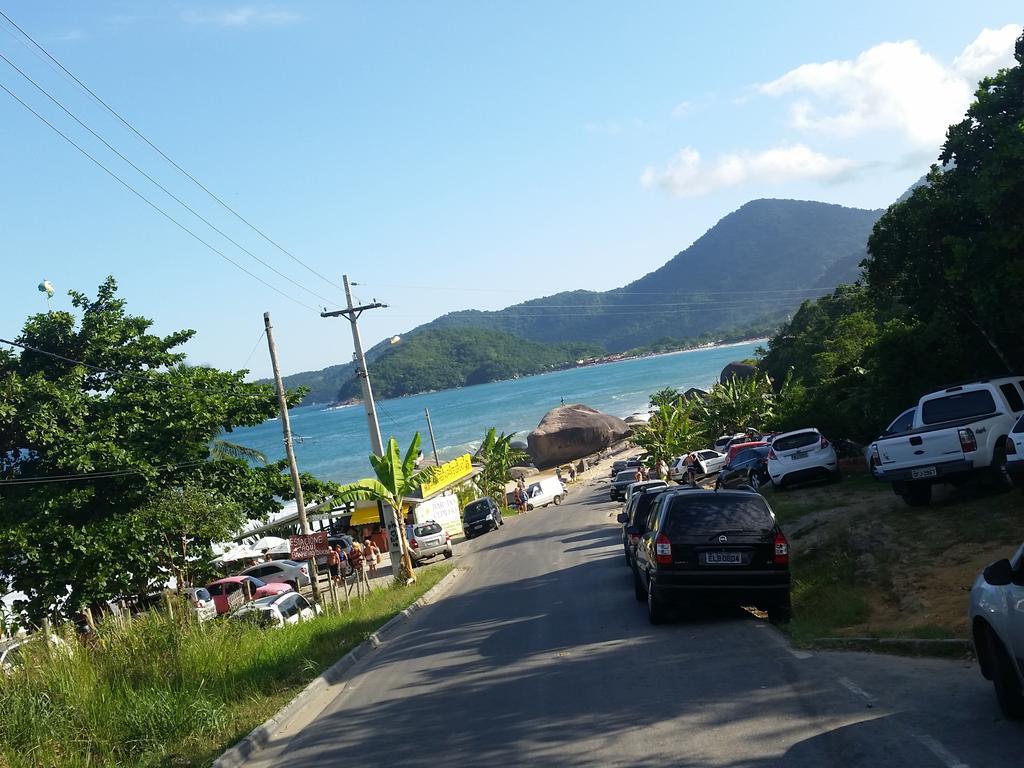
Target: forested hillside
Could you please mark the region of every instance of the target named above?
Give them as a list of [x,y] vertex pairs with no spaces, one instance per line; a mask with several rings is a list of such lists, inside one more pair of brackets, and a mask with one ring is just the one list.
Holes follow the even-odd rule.
[[[603,354],[599,345],[578,343],[544,344],[523,340],[503,332],[474,328],[424,330],[404,339],[387,349],[373,362],[371,370],[374,394],[385,397],[478,384],[544,372],[572,365],[576,360]],[[361,397],[359,381],[351,374],[342,384],[334,399],[342,400]]]

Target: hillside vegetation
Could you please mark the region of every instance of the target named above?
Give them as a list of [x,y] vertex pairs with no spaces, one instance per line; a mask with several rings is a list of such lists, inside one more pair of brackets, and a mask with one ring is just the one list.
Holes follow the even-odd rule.
[[[543,344],[524,340],[503,332],[474,328],[424,330],[384,350],[372,364],[371,372],[375,394],[386,397],[479,384],[539,373],[569,366],[579,359],[599,355],[603,352],[598,345],[581,343]],[[352,376],[342,383],[336,399],[343,400],[362,396],[358,380]]]
[[786,397],[784,427],[814,424],[834,437],[845,436],[864,441],[876,436],[890,419],[928,392],[953,382],[1024,371],[1024,314],[1016,310],[1024,291],[1024,119],[1024,35],[1015,45],[1018,65],[981,81],[965,121],[950,127],[947,140],[926,181],[888,209],[875,226],[869,242],[862,285],[841,287],[830,296],[805,304],[770,342],[761,367],[778,383],[792,370],[795,384]]

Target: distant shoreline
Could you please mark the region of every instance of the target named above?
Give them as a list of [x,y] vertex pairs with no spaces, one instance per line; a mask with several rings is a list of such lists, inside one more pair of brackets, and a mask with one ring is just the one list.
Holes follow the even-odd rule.
[[[634,355],[609,355],[544,372],[468,385],[464,387],[452,387],[445,390],[426,390],[408,393],[388,398],[374,398],[378,401],[386,401],[442,391],[449,391],[499,382],[530,378],[556,372],[649,358],[669,356],[709,350],[724,349],[748,345],[753,343],[769,341],[770,337],[758,337],[725,343],[708,343],[665,352],[652,352]],[[336,410],[362,404],[361,398],[327,403],[310,403],[309,406],[317,406],[324,410]]]

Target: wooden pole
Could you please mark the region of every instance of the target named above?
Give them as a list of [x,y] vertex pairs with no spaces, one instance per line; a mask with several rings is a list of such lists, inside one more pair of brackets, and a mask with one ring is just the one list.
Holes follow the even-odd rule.
[[[279,416],[282,427],[285,448],[290,470],[301,530],[304,535],[310,535],[310,530],[305,511],[305,506],[300,477],[294,453],[287,402],[279,368],[269,311],[264,312],[265,327],[279,408]],[[319,605],[320,599],[315,556],[307,561],[308,570],[311,582],[314,603]]]

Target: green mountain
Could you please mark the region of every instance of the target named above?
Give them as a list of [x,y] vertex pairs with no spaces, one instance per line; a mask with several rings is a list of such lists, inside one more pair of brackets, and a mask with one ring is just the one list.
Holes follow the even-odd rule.
[[[857,209],[810,201],[763,199],[750,202],[723,218],[695,242],[659,268],[622,287],[604,292],[576,290],[536,299],[496,311],[467,310],[450,313],[405,333],[396,348],[384,341],[367,351],[375,388],[383,397],[512,377],[556,367],[573,358],[653,346],[666,348],[677,342],[746,337],[775,330],[802,301],[829,293],[839,283],[857,280],[869,233],[883,211]],[[330,402],[359,395],[352,362],[285,377],[286,386],[310,386],[307,402]],[[529,342],[560,345],[555,349],[529,347]]]
[[[763,199],[750,202],[725,217],[694,243],[658,269],[620,288],[604,292],[572,291],[529,301],[493,312],[469,310],[446,314],[423,327],[483,327],[506,331],[526,339],[547,342],[576,340],[600,343],[609,353],[642,346],[661,338],[692,339],[743,326],[770,326],[789,314],[805,298],[813,298],[831,291],[840,280],[855,278],[870,230],[883,211],[847,208],[819,202]],[[843,266],[832,275],[829,268],[845,259]]]
[[[372,363],[371,374],[375,396],[390,397],[425,391],[446,389],[519,377],[570,366],[580,359],[601,355],[603,351],[599,345],[582,343],[546,344],[522,340],[504,332],[475,328],[427,329],[403,338],[400,342],[383,350]],[[350,373],[337,392],[337,400],[361,397],[360,384]]]

